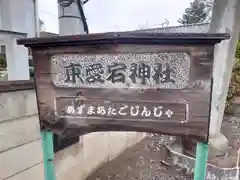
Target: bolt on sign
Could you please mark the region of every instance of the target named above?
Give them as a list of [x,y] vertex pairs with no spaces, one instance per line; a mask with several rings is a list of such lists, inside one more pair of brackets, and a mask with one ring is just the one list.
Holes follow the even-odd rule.
[[123,33],[108,33],[72,36],[61,36],[61,37],[18,40],[18,44],[22,44],[31,48],[35,65],[35,79],[40,121],[42,130],[51,130],[55,133],[67,137],[71,137],[97,131],[127,131],[154,132],[172,135],[187,136],[202,142],[208,142],[208,137],[210,114],[214,45],[222,40],[229,38],[228,34],[177,34],[137,33],[121,32]]

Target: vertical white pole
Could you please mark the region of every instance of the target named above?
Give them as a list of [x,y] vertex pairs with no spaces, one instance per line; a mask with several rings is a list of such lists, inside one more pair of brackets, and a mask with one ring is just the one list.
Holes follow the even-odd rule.
[[28,49],[23,46],[19,45],[16,44],[16,40],[18,39],[12,36],[10,36],[5,38],[6,46],[6,54],[7,64],[8,76],[8,80],[29,80],[29,73],[28,54]]
[[214,55],[214,69],[213,76],[214,80],[212,101],[211,108],[210,136],[210,144],[215,150],[226,151],[228,144],[227,140],[220,132],[221,127],[223,119],[225,104],[233,66],[235,61],[235,54],[237,42],[239,38],[240,27],[240,23],[239,19],[240,15],[240,0],[215,0],[211,25],[210,29],[210,33],[230,33],[232,39],[223,41],[219,44],[216,45]]

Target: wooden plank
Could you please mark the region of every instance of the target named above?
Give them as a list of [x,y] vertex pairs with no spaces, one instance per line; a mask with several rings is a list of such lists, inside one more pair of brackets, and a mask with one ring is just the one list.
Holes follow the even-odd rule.
[[219,42],[224,39],[229,39],[231,35],[224,33],[219,33],[215,34],[205,33],[158,33],[136,32],[110,32],[106,33],[100,33],[84,35],[61,36],[57,36],[53,38],[36,38],[20,39],[16,42],[19,44],[23,44],[27,47],[49,47],[70,46],[83,45],[92,44],[90,45],[99,44],[120,43],[127,44],[131,43],[132,44],[137,44],[141,43],[150,44],[158,43],[167,44],[207,44],[207,43],[212,44]]
[[[208,137],[209,111],[210,97],[211,93],[213,45],[177,45],[123,45],[117,44],[115,45],[102,45],[100,48],[96,46],[68,47],[62,47],[47,49],[37,49],[32,53],[36,62],[36,80],[41,123],[43,128],[47,127],[64,136],[74,136],[96,131],[118,131],[116,130],[124,131],[157,132],[174,135],[188,136],[207,143]],[[59,111],[65,107],[57,105],[57,112],[56,108],[57,97],[67,98],[72,97],[76,99],[80,97],[84,97],[90,106],[90,98],[99,98],[103,100],[99,101],[94,100],[95,105],[101,103],[105,100],[112,99],[111,103],[117,106],[116,101],[121,102],[135,102],[127,105],[131,106],[141,102],[151,102],[148,106],[150,109],[162,104],[160,102],[165,102],[166,107],[170,107],[174,109],[174,119],[169,120],[163,118],[153,122],[154,117],[144,117],[142,121],[134,121],[134,118],[128,116],[128,122],[123,118],[111,117],[111,119],[91,117],[93,118],[73,117],[63,117]],[[65,67],[71,65],[71,63],[83,66],[92,65],[99,62],[106,67],[113,65],[116,59],[116,62],[125,64],[127,67],[125,75],[129,78],[131,71],[129,62],[135,62],[137,68],[144,63],[150,67],[150,79],[143,85],[139,85],[140,81],[145,81],[145,79],[139,79],[140,75],[138,73],[138,81],[133,87],[133,83],[121,85],[112,83],[94,84],[87,84],[81,85],[80,73],[75,77],[78,82],[72,83],[63,81],[67,76]],[[170,78],[168,83],[155,83],[153,78],[156,66],[156,63],[162,63],[165,69],[165,75],[170,72],[166,69],[167,63],[178,72],[173,82]],[[177,106],[172,102],[186,102]],[[180,83],[174,87],[175,82]],[[104,68],[104,72],[110,69]],[[83,69],[74,69],[78,71]],[[84,76],[83,80],[86,80]]]

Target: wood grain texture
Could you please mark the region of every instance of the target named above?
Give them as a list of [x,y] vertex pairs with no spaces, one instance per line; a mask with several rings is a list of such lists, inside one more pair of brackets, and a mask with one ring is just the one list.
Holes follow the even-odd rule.
[[111,43],[118,44],[172,44],[179,45],[183,44],[188,45],[193,45],[200,44],[204,45],[209,44],[213,45],[225,39],[229,39],[230,35],[226,33],[216,33],[212,34],[208,33],[159,33],[137,32],[106,32],[104,33],[98,33],[84,34],[65,36],[57,36],[53,38],[38,38],[18,39],[17,42],[19,44],[23,44],[27,47],[54,47],[65,46],[88,45],[92,45],[99,44],[97,45],[113,44]]
[[[33,57],[36,65],[35,70],[35,79],[37,87],[37,91],[40,119],[42,129],[51,129],[57,134],[67,137],[77,136],[91,132],[102,131],[128,131],[151,132],[155,132],[173,135],[186,136],[204,142],[208,141],[209,120],[212,73],[213,63],[213,45],[162,45],[123,45],[119,44],[109,45],[107,44],[99,46],[95,45],[90,45],[82,47],[73,46],[69,47],[57,47],[33,49]],[[61,54],[80,54],[124,53],[128,52],[136,53],[153,52],[181,52],[186,53],[190,56],[191,63],[189,79],[187,87],[183,89],[141,89],[84,88],[77,88],[55,87],[52,81],[51,68],[51,56]],[[55,110],[56,106],[55,101],[57,97],[74,97],[79,97],[108,99],[137,102],[140,101],[145,101],[157,103],[163,101],[167,102],[178,101],[182,101],[187,102],[189,107],[188,112],[189,120],[185,123],[180,123],[184,116],[181,109],[177,108],[179,115],[176,119],[171,121],[161,120],[152,122],[147,119],[141,121],[121,120],[118,118],[99,118],[65,117],[57,115]]]

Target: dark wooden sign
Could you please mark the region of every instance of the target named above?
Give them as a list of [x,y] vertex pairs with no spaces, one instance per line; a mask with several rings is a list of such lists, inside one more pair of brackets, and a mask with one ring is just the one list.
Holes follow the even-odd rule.
[[173,34],[129,33],[106,33],[98,34],[19,40],[18,44],[23,44],[27,47],[31,47],[35,64],[35,79],[41,127],[43,129],[49,129],[63,136],[75,136],[96,131],[129,131],[154,132],[174,135],[187,136],[203,142],[208,141],[213,63],[213,53],[215,44],[224,39],[230,38],[228,34]]

